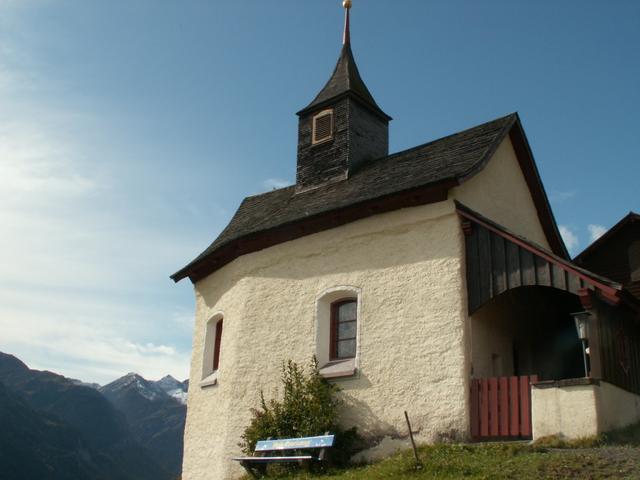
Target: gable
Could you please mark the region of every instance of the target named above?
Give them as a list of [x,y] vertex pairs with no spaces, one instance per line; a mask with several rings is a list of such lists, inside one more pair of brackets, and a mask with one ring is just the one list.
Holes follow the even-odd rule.
[[450,193],[450,197],[461,202],[476,211],[502,225],[508,229],[550,250],[551,246],[540,220],[539,214],[533,199],[510,138],[506,137],[502,141],[482,171],[458,187],[454,188]]

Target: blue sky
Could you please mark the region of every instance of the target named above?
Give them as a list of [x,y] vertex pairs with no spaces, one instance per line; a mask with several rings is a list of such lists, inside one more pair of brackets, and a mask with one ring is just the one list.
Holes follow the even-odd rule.
[[[0,350],[16,354],[31,366],[103,383],[132,370],[154,379],[168,373],[184,379],[188,372],[194,299],[188,280],[175,285],[167,277],[207,246],[224,227],[243,197],[294,182],[295,172],[297,111],[308,103],[328,79],[339,53],[343,14],[340,0],[246,0],[239,2],[192,0],[0,0]],[[633,0],[496,1],[353,0],[352,43],[360,71],[381,108],[394,117],[391,127],[391,151],[405,149],[517,110],[520,114],[559,224],[574,254],[630,210],[640,211],[638,188],[640,152],[640,2]]]

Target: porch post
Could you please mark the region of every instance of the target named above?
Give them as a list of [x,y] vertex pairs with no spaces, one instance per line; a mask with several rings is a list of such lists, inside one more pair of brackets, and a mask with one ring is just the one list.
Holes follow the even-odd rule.
[[598,311],[594,304],[592,296],[592,291],[588,289],[581,289],[578,294],[582,305],[590,314],[588,322],[589,336],[589,350],[590,372],[590,378],[598,379],[602,379],[602,349],[601,342],[600,323]]
[[603,379],[602,364],[602,350],[600,328],[600,321],[597,309],[594,309],[590,311],[592,315],[589,320],[589,332],[590,330],[589,341],[590,373],[590,377],[596,379]]

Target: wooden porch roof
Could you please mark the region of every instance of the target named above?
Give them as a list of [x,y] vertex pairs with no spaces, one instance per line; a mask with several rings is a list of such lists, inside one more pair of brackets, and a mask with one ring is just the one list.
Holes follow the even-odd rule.
[[588,288],[610,304],[617,305],[625,300],[633,303],[635,310],[639,309],[638,303],[628,296],[620,284],[582,268],[535,243],[510,231],[460,203],[456,202],[457,210],[462,222],[462,227],[465,234],[468,301],[469,314],[473,313],[493,298],[508,290],[523,286],[543,286],[556,288],[581,296],[581,292]]

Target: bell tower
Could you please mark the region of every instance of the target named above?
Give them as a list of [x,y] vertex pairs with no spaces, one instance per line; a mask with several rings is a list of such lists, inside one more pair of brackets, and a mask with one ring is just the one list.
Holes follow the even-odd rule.
[[333,74],[325,86],[309,105],[297,113],[299,118],[296,191],[301,192],[330,183],[345,180],[365,162],[388,155],[388,126],[391,119],[376,103],[360,75],[351,49],[350,32],[350,18],[351,0],[344,0],[345,20],[342,50]]

